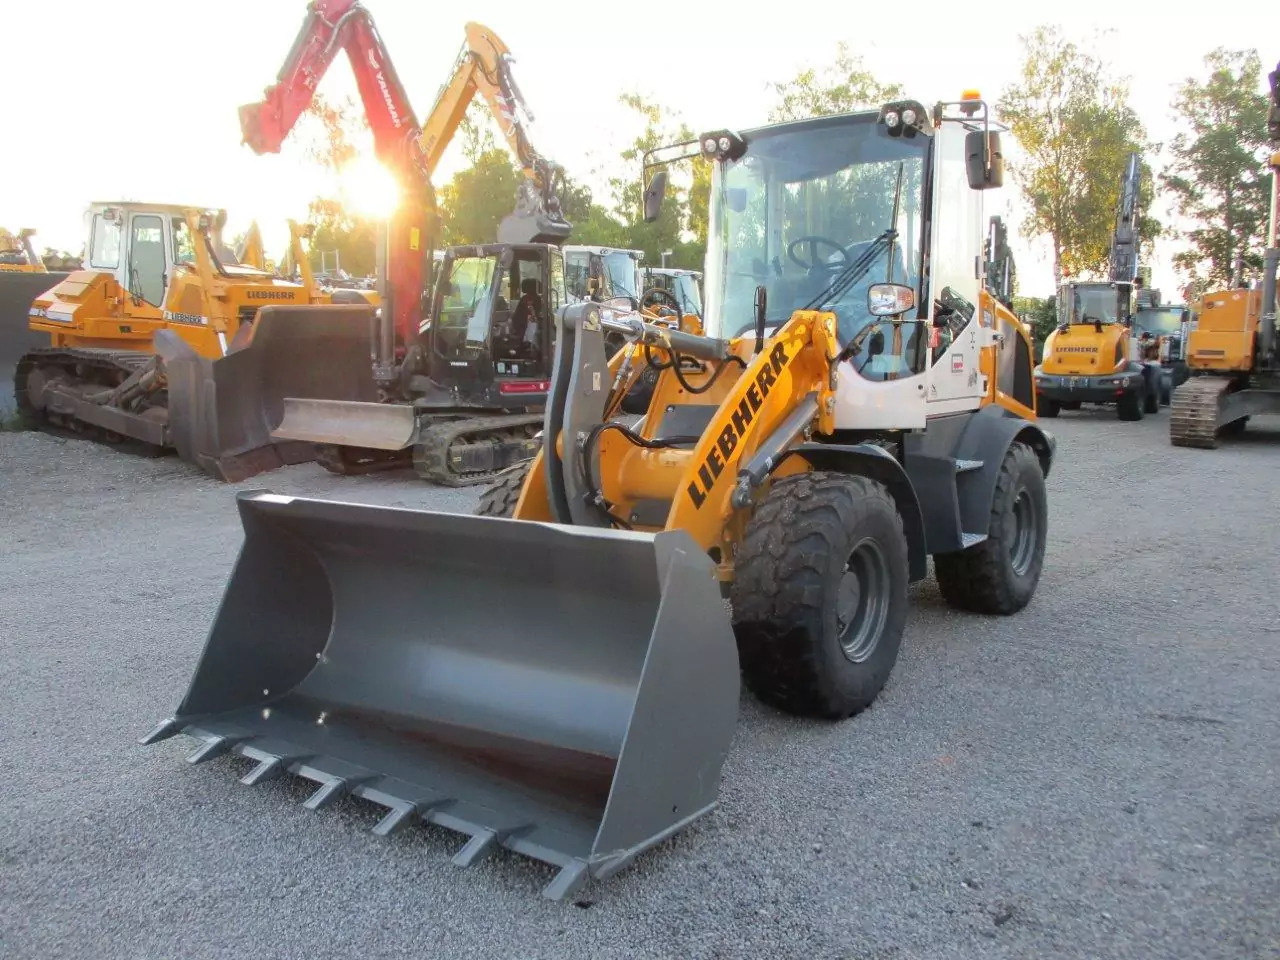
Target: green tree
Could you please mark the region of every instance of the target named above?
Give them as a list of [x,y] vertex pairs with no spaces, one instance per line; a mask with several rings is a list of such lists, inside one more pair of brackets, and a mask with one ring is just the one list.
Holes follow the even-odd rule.
[[1209,76],[1204,80],[1189,78],[1180,86],[1173,108],[1190,129],[1172,139],[1173,162],[1162,183],[1174,195],[1178,212],[1198,224],[1186,234],[1193,248],[1174,256],[1174,265],[1188,272],[1198,288],[1233,286],[1247,271],[1260,269],[1268,212],[1269,182],[1266,170],[1268,97],[1260,92],[1262,69],[1257,50],[1229,51],[1219,47],[1203,58]]
[[611,216],[623,225],[623,238],[615,245],[644,250],[647,264],[660,264],[663,250],[673,250],[672,264],[700,270],[705,256],[711,164],[699,156],[672,166],[666,200],[658,219],[651,224],[643,220],[643,189],[641,169],[645,153],[654,148],[693,139],[695,134],[675,113],[633,93],[620,95],[619,101],[637,116],[643,127],[621,156],[629,168],[628,175],[610,179],[613,198]]
[[459,171],[439,192],[438,201],[443,222],[443,245],[479,244],[496,242],[498,225],[503,218],[512,212],[521,175],[515,168],[505,148],[492,148],[477,156],[473,164]]
[[863,66],[861,58],[851,54],[846,43],[840,42],[837,47],[835,59],[820,72],[812,68],[800,71],[791,80],[768,85],[779,99],[768,117],[772,121],[786,121],[880,107],[885,102],[900,98],[904,95],[902,87],[896,84],[882,84]]
[[[1010,165],[1031,206],[1022,228],[1027,236],[1049,235],[1053,249],[1055,284],[1060,284],[1064,274],[1103,273],[1108,263],[1121,177],[1130,151],[1145,152],[1153,148],[1135,111],[1129,105],[1127,83],[1110,77],[1105,64],[1062,35],[1057,27],[1038,27],[1031,35],[1022,37],[1023,57],[1019,80],[1003,92],[997,110],[1027,157]],[[1146,250],[1161,231],[1161,225],[1148,214],[1154,192],[1150,169],[1145,163],[1139,200],[1140,237]]]

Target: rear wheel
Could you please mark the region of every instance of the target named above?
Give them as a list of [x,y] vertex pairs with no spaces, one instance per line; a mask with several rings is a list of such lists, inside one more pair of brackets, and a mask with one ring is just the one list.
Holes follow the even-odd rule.
[[730,600],[745,682],[761,700],[794,714],[839,719],[858,713],[872,703],[883,688],[897,659],[907,615],[908,547],[896,505],[886,487],[870,478],[834,473],[814,472],[777,479],[749,522],[737,558]]
[[1082,405],[1082,401],[1062,401],[1059,405],[1063,410],[1072,411],[1077,411],[1081,409]]
[[934,555],[935,575],[943,596],[951,606],[972,612],[994,614],[1011,614],[1024,608],[1034,594],[1042,570],[1048,527],[1048,503],[1044,475],[1039,459],[1028,445],[1015,441],[1006,454],[998,477],[992,504],[986,540],[962,551]]
[[1148,414],[1158,414],[1160,407],[1160,392],[1163,386],[1157,379],[1156,383],[1148,383],[1144,391],[1143,406],[1144,412]]
[[1144,416],[1144,391],[1139,387],[1117,398],[1117,413],[1120,420],[1125,421],[1141,421]]
[[1039,398],[1037,402],[1037,416],[1047,418],[1056,418],[1059,414],[1062,405],[1058,401],[1047,398]]
[[519,463],[502,472],[496,479],[482,494],[474,515],[508,518],[512,518],[533,461],[527,460]]

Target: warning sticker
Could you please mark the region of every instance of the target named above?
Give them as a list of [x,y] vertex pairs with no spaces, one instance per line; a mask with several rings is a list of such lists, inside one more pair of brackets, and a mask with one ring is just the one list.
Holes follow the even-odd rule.
[[952,355],[951,368],[953,373],[963,373],[965,368],[965,360],[963,354],[957,353]]

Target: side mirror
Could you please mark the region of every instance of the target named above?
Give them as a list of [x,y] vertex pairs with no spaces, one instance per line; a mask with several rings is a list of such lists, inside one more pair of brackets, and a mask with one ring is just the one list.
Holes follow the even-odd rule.
[[658,218],[664,201],[668,178],[666,169],[659,169],[653,175],[643,192],[643,213],[644,221],[648,223],[655,222]]
[[972,189],[979,190],[999,188],[1003,183],[1004,161],[999,132],[973,131],[966,135],[965,145],[967,174],[969,185]]
[[915,293],[912,288],[902,284],[883,283],[872,285],[868,291],[868,308],[871,315],[879,317],[901,315],[915,306]]

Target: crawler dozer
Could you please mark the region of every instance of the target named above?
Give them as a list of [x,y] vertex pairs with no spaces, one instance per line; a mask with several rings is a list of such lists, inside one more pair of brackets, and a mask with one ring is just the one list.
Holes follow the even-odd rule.
[[[281,414],[262,406],[256,386],[270,358],[288,358],[273,375],[287,379],[300,397],[341,388],[332,379],[343,372],[317,349],[331,334],[321,321],[302,332],[277,315],[291,307],[342,298],[316,292],[312,286],[282,282],[261,270],[241,264],[220,239],[226,211],[150,203],[96,203],[90,206],[86,269],[74,272],[35,299],[29,311],[29,329],[49,336],[49,346],[24,354],[17,363],[14,387],[18,410],[30,427],[68,431],[111,443],[127,443],[152,452],[173,451],[221,480],[236,481],[268,468],[315,459],[310,444],[276,442],[268,433]],[[363,305],[368,301],[352,290],[344,292]]]
[[[238,496],[246,541],[185,698],[143,743],[184,734],[199,741],[192,763],[231,752],[254,762],[244,784],[288,773],[317,782],[312,809],[348,792],[385,808],[378,833],[421,819],[470,835],[454,861],[465,866],[499,845],[561,868],[543,895],[562,899],[715,808],[723,762],[736,725],[740,670],[760,698],[795,714],[844,719],[874,702],[898,658],[911,583],[925,578],[931,555],[944,597],[963,610],[1009,615],[1026,607],[1041,577],[1048,526],[1045,479],[1056,445],[1035,421],[1031,342],[1025,328],[982,284],[983,192],[1002,183],[1000,144],[984,103],[974,95],[954,103],[893,102],[878,110],[705,136],[696,147],[714,162],[705,314],[651,322],[587,301],[562,306],[540,450],[489,488],[473,516],[254,493]],[[649,408],[633,428],[613,419],[628,387],[648,365],[660,372]],[[657,217],[668,170],[647,165],[646,217]],[[947,314],[958,332],[937,353],[929,348],[931,323]],[[627,345],[609,356],[604,332],[622,332]]]
[[1275,71],[1270,74],[1271,98],[1269,129],[1273,147],[1277,150],[1270,158],[1272,193],[1267,242],[1263,260],[1263,278],[1260,288],[1213,291],[1202,296],[1197,326],[1186,338],[1186,360],[1191,376],[1174,394],[1169,437],[1174,446],[1216,449],[1222,436],[1243,433],[1251,416],[1280,413],[1280,334],[1277,330],[1277,270],[1280,260],[1280,63]]
[[48,273],[47,268],[31,241],[31,237],[35,235],[35,230],[30,228],[21,228],[17,235],[12,237],[12,241],[0,248],[0,272],[23,273]]

